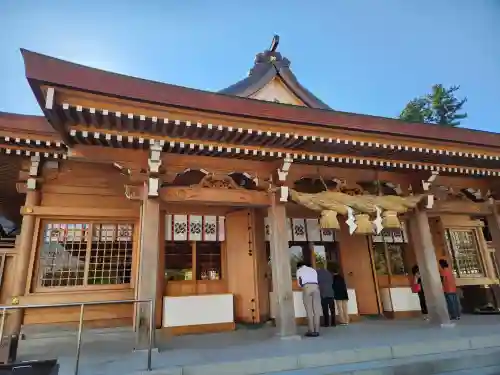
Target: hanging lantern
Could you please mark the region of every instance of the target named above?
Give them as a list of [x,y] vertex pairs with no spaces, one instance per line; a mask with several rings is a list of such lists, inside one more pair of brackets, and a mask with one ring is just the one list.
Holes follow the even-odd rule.
[[324,210],[321,212],[320,223],[320,227],[323,229],[340,229],[340,227],[337,216],[338,212],[331,210]]
[[356,234],[372,234],[373,230],[373,225],[368,214],[359,214],[355,215],[357,227],[355,231],[353,232]]
[[389,229],[399,229],[401,228],[401,224],[398,217],[396,212],[394,211],[384,211],[382,215],[382,224],[384,228]]

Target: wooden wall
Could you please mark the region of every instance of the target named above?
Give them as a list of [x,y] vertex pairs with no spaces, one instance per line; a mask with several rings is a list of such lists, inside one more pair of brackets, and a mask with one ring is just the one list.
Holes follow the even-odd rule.
[[337,232],[340,249],[341,266],[348,288],[355,289],[357,300],[358,310],[360,315],[379,315],[379,303],[377,289],[372,262],[371,251],[369,246],[368,237],[363,235],[350,235],[347,226],[341,222],[341,230]]
[[128,182],[128,177],[121,174],[116,168],[108,164],[86,163],[81,162],[65,161],[60,164],[58,171],[50,169],[44,170],[44,181],[41,189],[42,195],[41,206],[68,207],[74,207],[76,213],[80,207],[109,209],[114,208],[135,208],[139,209],[139,202],[129,200],[125,197],[124,184]]
[[[57,213],[58,208],[74,208],[75,217],[81,216],[80,210],[84,208],[97,208],[105,212],[106,209],[137,209],[137,218],[139,214],[139,202],[127,200],[124,193],[124,184],[128,178],[120,174],[118,170],[111,165],[70,161],[59,162],[59,169],[43,169],[43,183],[41,187],[41,206],[54,207],[53,213]],[[134,299],[134,292],[132,288],[119,290],[93,289],[76,291],[71,288],[63,292],[52,292],[48,289],[43,292],[35,292],[30,288],[28,294],[22,297],[21,304],[36,304],[130,299]],[[132,325],[133,305],[99,305],[86,308],[84,320],[92,326],[107,326]],[[76,324],[79,319],[79,307],[72,308],[30,309],[26,311],[23,324]],[[33,256],[31,267],[33,278],[37,267],[37,256]],[[49,219],[65,221],[69,217],[63,218],[49,217]],[[34,244],[33,252],[38,251],[38,244]],[[140,234],[136,227],[135,236]],[[133,223],[138,227],[138,219]],[[41,224],[38,230],[42,230]],[[81,218],[88,220],[92,218]]]

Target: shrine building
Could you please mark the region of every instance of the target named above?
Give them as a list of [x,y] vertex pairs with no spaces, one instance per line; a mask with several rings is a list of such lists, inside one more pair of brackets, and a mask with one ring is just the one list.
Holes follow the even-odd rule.
[[[365,316],[384,316],[393,319],[420,315],[418,297],[411,291],[409,274],[413,265],[419,264],[432,320],[439,325],[449,323],[438,270],[438,259],[448,259],[460,288],[464,313],[471,313],[488,304],[497,308],[500,301],[497,253],[500,249],[500,222],[496,200],[500,176],[500,134],[428,124],[407,123],[399,120],[337,111],[333,102],[327,105],[301,84],[290,68],[291,63],[278,50],[278,37],[269,49],[257,55],[248,77],[219,92],[209,92],[131,77],[84,66],[26,50],[21,51],[29,84],[44,116],[0,113],[0,208],[2,217],[13,224],[13,231],[3,228],[0,246],[0,301],[4,306],[131,299],[154,299],[155,307],[154,325],[176,334],[233,331],[236,323],[261,324],[273,319],[281,336],[294,335],[305,314],[295,276],[297,260],[307,260],[319,269],[329,262],[337,264],[346,280],[350,297],[348,306],[353,322]],[[128,305],[88,306],[84,318],[86,327],[132,326],[145,333],[150,317],[147,309]],[[28,309],[7,316],[9,333],[18,333],[25,324],[78,324],[79,308],[48,308],[43,311]]]

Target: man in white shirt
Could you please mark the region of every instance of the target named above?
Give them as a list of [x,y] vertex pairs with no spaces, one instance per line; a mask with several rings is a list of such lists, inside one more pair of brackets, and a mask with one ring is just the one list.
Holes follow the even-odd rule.
[[319,336],[320,317],[321,307],[321,300],[318,282],[318,278],[316,270],[302,262],[298,262],[297,265],[297,274],[296,274],[299,285],[302,289],[303,301],[306,312],[308,324],[308,331],[305,335],[308,337],[315,337]]

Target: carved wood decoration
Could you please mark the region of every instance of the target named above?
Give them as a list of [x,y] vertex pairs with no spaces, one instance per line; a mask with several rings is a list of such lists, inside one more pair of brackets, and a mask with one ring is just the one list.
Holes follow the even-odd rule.
[[333,178],[324,178],[313,176],[315,177],[303,177],[293,183],[294,190],[306,193],[318,193],[326,191],[337,192],[341,192],[352,196],[357,195],[361,195],[369,193],[361,185],[355,182],[348,181],[347,179]]
[[372,180],[368,181],[360,181],[356,183],[364,190],[364,194],[383,195],[392,195],[403,196],[403,189],[400,184],[398,184],[388,181],[383,181]]
[[144,189],[143,185],[124,185],[125,193],[125,197],[126,195],[127,199],[134,200],[143,200],[143,195]]
[[338,180],[337,189],[335,189],[339,192],[352,196],[362,195],[367,193],[366,192],[364,188],[357,183],[342,179],[343,180]]
[[469,200],[462,190],[447,186],[439,185],[434,188],[434,194],[436,199],[440,201],[467,201]]
[[230,176],[224,175],[211,174],[208,174],[196,185],[191,186],[193,187],[211,188],[222,189],[244,189],[237,184]]
[[186,204],[190,203],[210,205],[241,206],[265,207],[270,205],[270,200],[268,192],[246,190],[241,188],[236,189],[232,188],[225,189],[202,187],[198,186],[196,187],[165,187],[160,190],[160,199],[165,202]]

